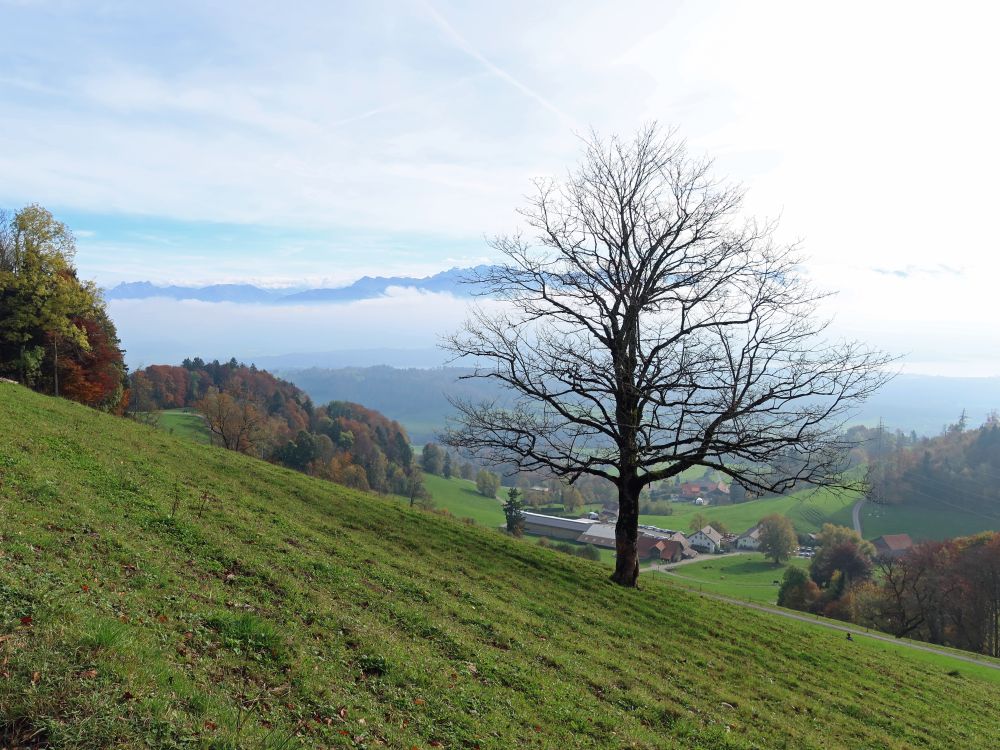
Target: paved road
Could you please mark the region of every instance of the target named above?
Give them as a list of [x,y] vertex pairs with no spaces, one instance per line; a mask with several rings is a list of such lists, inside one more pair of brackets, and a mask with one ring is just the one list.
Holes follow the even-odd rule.
[[663,572],[668,572],[677,567],[693,563],[704,562],[707,560],[715,560],[738,555],[745,554],[745,551],[732,552],[717,554],[700,554],[696,557],[685,559],[675,563],[654,563],[649,566],[649,570],[657,570]]
[[866,501],[865,498],[860,498],[854,505],[852,509],[852,517],[854,530],[858,533],[859,536],[863,536],[860,517],[860,513],[863,506]]
[[720,595],[704,592],[696,592],[703,596],[735,605],[768,613],[800,621],[862,637],[899,645],[906,648],[935,654],[993,669],[1000,670],[1000,664],[980,659],[972,655],[959,654],[910,641],[898,639],[893,636],[864,630],[848,625],[839,624],[824,620],[819,620],[805,615],[774,607],[743,601]]

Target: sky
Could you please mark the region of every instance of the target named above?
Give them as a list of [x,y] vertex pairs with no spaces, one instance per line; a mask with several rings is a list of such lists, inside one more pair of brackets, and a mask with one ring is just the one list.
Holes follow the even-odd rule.
[[[493,260],[486,238],[519,227],[516,213],[534,177],[566,174],[588,132],[629,134],[652,120],[677,128],[694,153],[714,157],[716,175],[746,186],[748,214],[780,218],[779,239],[802,244],[814,283],[839,293],[827,304],[835,335],[860,338],[901,356],[907,371],[956,375],[1000,375],[1000,334],[993,301],[1000,256],[994,218],[1000,170],[1000,107],[995,92],[1000,49],[994,42],[1000,11],[993,3],[847,2],[462,2],[136,2],[0,0],[0,207],[41,202],[76,231],[80,274],[108,287],[124,280],[193,284],[240,281],[269,285],[338,285],[366,274],[419,275]],[[379,314],[358,305],[294,313],[159,303],[111,305],[132,362],[177,356],[162,343],[196,331],[200,347],[274,354],[311,347],[319,352],[377,340],[381,346],[428,347],[461,315],[461,302],[402,293],[380,303]],[[251,337],[242,321],[275,333]]]

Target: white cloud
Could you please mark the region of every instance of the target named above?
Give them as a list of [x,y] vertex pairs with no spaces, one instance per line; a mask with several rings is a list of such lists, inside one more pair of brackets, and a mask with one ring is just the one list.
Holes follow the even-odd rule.
[[454,328],[468,313],[470,301],[443,294],[422,292],[409,288],[392,288],[386,296],[352,303],[301,305],[252,305],[159,299],[110,301],[110,309],[131,366],[165,362],[179,363],[184,357],[227,358],[234,355],[240,358],[303,351],[323,352],[345,349],[396,348],[428,348],[437,346],[440,335]]

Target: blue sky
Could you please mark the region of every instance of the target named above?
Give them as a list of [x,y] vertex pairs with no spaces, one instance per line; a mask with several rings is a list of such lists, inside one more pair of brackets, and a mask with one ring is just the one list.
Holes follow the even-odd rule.
[[[406,0],[395,2],[154,2],[0,0],[0,207],[40,201],[77,230],[80,271],[106,285],[135,280],[189,283],[245,281],[268,284],[340,284],[365,274],[423,274],[489,259],[484,237],[518,228],[516,212],[534,177],[563,174],[579,155],[579,133],[628,133],[653,119],[678,127],[694,151],[715,156],[717,174],[746,184],[750,212],[782,219],[781,239],[801,241],[817,284],[840,292],[830,306],[838,331],[908,355],[911,370],[969,374],[1000,373],[1000,340],[992,304],[1000,257],[995,231],[1000,120],[994,88],[1000,57],[993,35],[1000,19],[990,3],[871,3],[592,1],[479,3]],[[143,320],[130,310],[120,326],[138,331]]]

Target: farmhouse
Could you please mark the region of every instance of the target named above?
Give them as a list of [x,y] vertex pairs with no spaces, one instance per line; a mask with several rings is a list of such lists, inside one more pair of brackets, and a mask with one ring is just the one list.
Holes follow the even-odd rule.
[[[693,550],[685,537],[680,532],[662,529],[651,526],[640,526],[637,544],[639,558],[644,559],[649,558],[675,562],[683,558],[696,556],[697,552]],[[579,542],[612,549],[615,549],[615,523],[594,523],[575,540]]]
[[760,548],[760,528],[758,524],[737,537],[736,544],[736,549],[755,551]]
[[525,533],[564,539],[576,540],[581,534],[589,530],[596,522],[589,519],[570,519],[529,512],[523,512]]
[[696,481],[681,483],[679,490],[679,500],[693,502],[697,505],[708,505],[713,502],[724,504],[729,503],[730,485],[723,482],[716,482]]
[[711,526],[705,526],[705,527],[689,536],[688,541],[693,548],[699,551],[713,553],[721,552],[723,541],[723,537],[716,529]]
[[667,539],[657,539],[650,537],[640,537],[638,541],[638,554],[641,559],[650,559],[668,562],[679,562],[684,556],[684,545],[679,541]]
[[877,556],[887,558],[896,558],[901,556],[913,547],[913,541],[906,533],[879,536],[873,542]]

